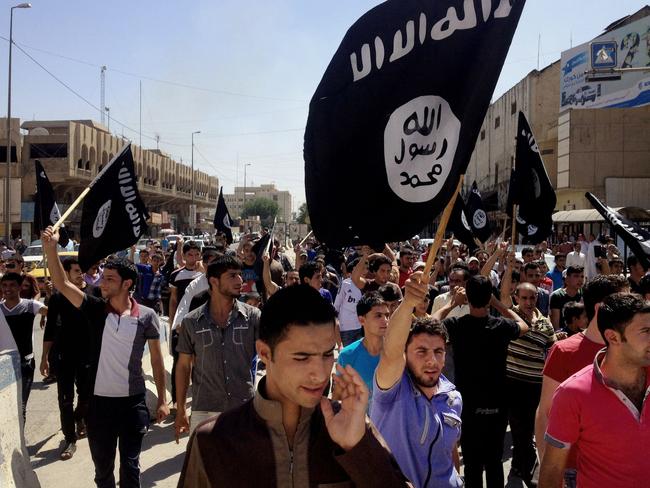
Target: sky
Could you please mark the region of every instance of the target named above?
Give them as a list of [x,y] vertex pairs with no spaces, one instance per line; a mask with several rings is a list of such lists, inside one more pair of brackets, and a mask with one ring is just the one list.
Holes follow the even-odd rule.
[[[110,108],[110,130],[148,148],[155,148],[158,135],[160,149],[189,165],[191,158],[191,133],[195,131],[194,166],[218,177],[226,193],[244,184],[244,166],[247,162],[247,186],[274,182],[279,189],[288,189],[294,195],[294,212],[305,199],[302,150],[309,100],[348,28],[367,11],[382,2],[367,0],[237,0],[154,1],[150,0],[33,0],[31,9],[14,10],[13,38],[16,44],[13,55],[12,116],[27,120],[100,119],[100,66],[106,65],[106,106]],[[539,65],[540,69],[558,59],[562,51],[588,41],[600,34],[608,24],[641,8],[645,2],[626,0],[528,0],[493,97],[497,98]],[[19,2],[0,1],[0,114],[6,114],[9,19],[10,7]]]

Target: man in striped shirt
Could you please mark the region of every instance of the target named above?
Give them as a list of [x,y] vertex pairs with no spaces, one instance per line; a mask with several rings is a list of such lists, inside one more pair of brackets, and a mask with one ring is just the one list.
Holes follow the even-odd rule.
[[524,335],[510,342],[508,347],[507,366],[506,372],[508,397],[508,414],[513,442],[513,453],[511,474],[520,478],[528,485],[531,481],[537,458],[534,442],[535,413],[540,399],[542,382],[542,373],[547,350],[555,343],[556,337],[552,323],[536,308],[537,296],[537,289],[532,283],[521,283],[516,288],[515,295],[518,305],[512,308],[529,326],[529,331]]

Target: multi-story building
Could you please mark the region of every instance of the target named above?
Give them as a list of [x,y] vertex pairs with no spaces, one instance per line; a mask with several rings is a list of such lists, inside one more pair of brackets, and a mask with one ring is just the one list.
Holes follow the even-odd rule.
[[[20,157],[20,163],[12,167],[12,177],[20,178],[13,199],[20,195],[21,208],[17,215],[12,209],[13,234],[27,236],[31,233],[31,223],[33,219],[33,196],[35,192],[34,160],[40,160],[54,188],[61,211],[67,208],[100,171],[128,141],[111,134],[105,127],[91,120],[35,121],[24,122],[21,127],[16,118],[12,122],[12,140]],[[161,151],[144,149],[132,143],[132,148],[139,191],[151,215],[150,225],[154,231],[160,227],[171,227],[180,231],[186,231],[192,228],[209,230],[213,223],[196,221],[193,226],[189,221],[189,209],[192,198],[192,172],[189,166],[178,163]],[[194,202],[197,206],[197,215],[201,215],[216,205],[219,185],[217,177],[194,170]],[[66,225],[74,231],[78,231],[81,215],[80,210],[75,210]],[[5,131],[1,131],[0,146],[6,145]],[[21,135],[17,127],[27,132]],[[4,150],[2,155],[0,162],[4,161]]]
[[273,201],[277,203],[279,208],[277,218],[279,222],[292,222],[292,197],[290,191],[279,190],[272,184],[262,184],[261,186],[249,187],[235,187],[233,194],[224,194],[224,199],[232,218],[240,218],[246,202],[249,202],[256,198],[265,198]]

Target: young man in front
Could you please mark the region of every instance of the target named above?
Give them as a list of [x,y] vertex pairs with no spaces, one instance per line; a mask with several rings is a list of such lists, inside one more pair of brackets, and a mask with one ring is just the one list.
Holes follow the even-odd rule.
[[311,286],[299,285],[285,288],[275,293],[266,304],[261,317],[260,337],[256,345],[257,353],[266,366],[266,375],[259,383],[256,395],[242,406],[224,413],[199,425],[191,437],[178,486],[184,488],[225,487],[318,486],[401,487],[409,485],[388,452],[380,443],[365,418],[369,392],[361,378],[350,366],[338,369],[343,394],[341,402],[333,404],[323,396],[334,362],[333,352],[336,345],[335,310]]
[[577,465],[577,486],[584,488],[623,488],[647,486],[650,479],[650,465],[647,454],[650,443],[650,334],[650,302],[635,294],[618,293],[605,298],[598,311],[598,328],[607,346],[599,352],[592,363],[560,385],[554,396],[546,432],[547,445],[540,473],[539,488],[557,488],[561,483],[571,447],[576,446],[578,452]]
[[460,435],[462,400],[454,385],[441,374],[444,365],[447,333],[438,321],[430,318],[413,321],[412,309],[428,295],[428,285],[419,282],[423,273],[417,272],[405,283],[406,293],[403,301],[392,315],[375,376],[371,417],[398,461],[403,471],[417,488],[436,487],[461,487],[463,483],[460,477],[457,444]]
[[114,467],[116,446],[119,442],[120,460],[120,488],[136,488],[140,486],[139,477],[140,473],[139,458],[143,436],[149,428],[149,413],[145,400],[145,382],[142,369],[142,360],[145,344],[149,349],[158,398],[156,417],[160,422],[170,413],[166,403],[165,372],[159,337],[158,317],[152,309],[140,305],[129,296],[137,280],[137,271],[134,264],[125,259],[116,259],[105,264],[102,282],[100,286],[103,298],[88,295],[67,278],[57,252],[59,234],[48,227],[42,234],[43,245],[48,261],[48,266],[55,288],[85,315],[90,325],[90,340],[89,347],[91,388],[93,393],[90,401],[87,419],[87,428],[89,445],[95,469],[95,483],[100,488],[115,488]]

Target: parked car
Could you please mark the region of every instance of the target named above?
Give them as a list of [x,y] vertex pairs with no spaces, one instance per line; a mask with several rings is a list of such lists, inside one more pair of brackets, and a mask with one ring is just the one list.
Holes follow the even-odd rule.
[[[43,280],[46,276],[46,266],[45,259],[41,259],[37,264],[28,274],[32,275],[38,280]],[[78,251],[64,251],[59,251],[59,258],[62,262],[66,259],[71,257],[76,258],[78,257]],[[49,270],[47,274],[49,277]]]

